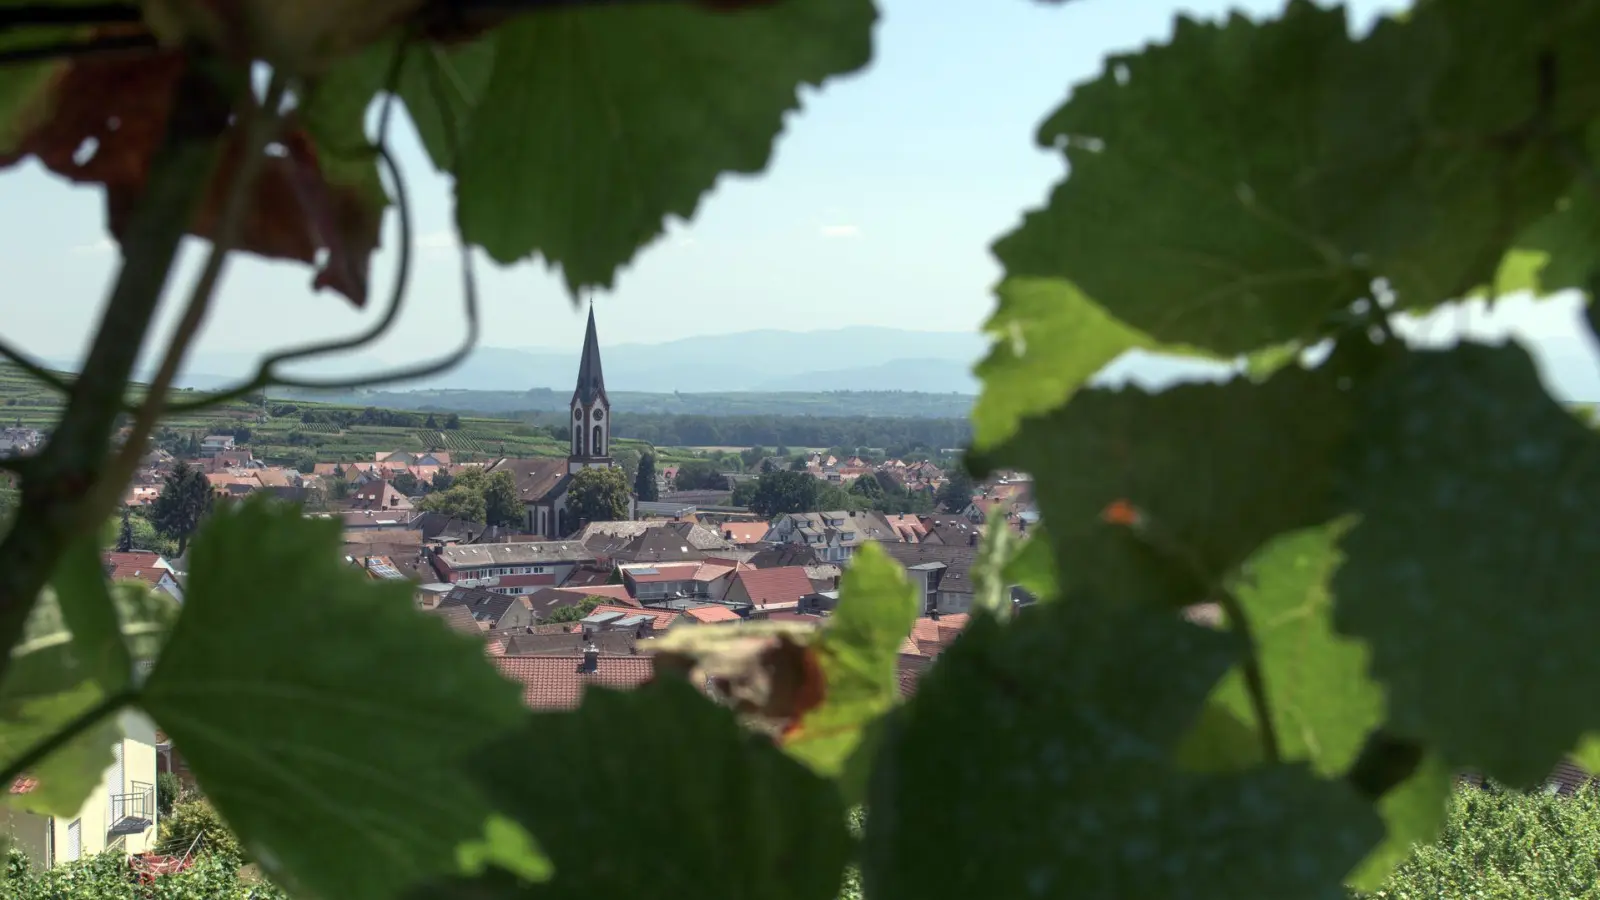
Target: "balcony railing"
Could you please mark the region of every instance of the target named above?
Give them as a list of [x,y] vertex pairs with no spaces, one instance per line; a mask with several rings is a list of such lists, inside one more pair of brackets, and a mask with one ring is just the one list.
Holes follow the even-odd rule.
[[133,780],[129,785],[132,791],[110,796],[109,834],[122,835],[141,833],[154,825],[155,790],[153,785]]

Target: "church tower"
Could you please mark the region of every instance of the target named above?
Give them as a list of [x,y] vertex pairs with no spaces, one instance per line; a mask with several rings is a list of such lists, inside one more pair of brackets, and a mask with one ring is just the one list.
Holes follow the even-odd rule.
[[609,450],[611,422],[609,401],[605,389],[593,307],[591,302],[576,387],[570,404],[572,433],[568,463],[568,474],[575,473],[585,468],[608,467],[612,465]]

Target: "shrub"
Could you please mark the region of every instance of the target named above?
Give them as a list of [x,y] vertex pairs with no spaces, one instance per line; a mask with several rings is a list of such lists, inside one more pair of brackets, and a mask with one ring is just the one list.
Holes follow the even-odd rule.
[[1446,826],[1437,842],[1416,847],[1378,892],[1354,895],[1367,900],[1421,900],[1425,898],[1471,898],[1475,900],[1600,900],[1600,792],[1591,787],[1572,799],[1538,792],[1462,788],[1451,798]]
[[176,803],[169,814],[161,820],[161,841],[186,844],[198,835],[202,836],[202,853],[216,857],[236,867],[244,862],[245,856],[242,845],[209,801],[201,797]]
[[183,794],[181,782],[175,773],[169,772],[160,772],[157,777],[157,804],[160,817],[166,817],[171,814],[174,806]]

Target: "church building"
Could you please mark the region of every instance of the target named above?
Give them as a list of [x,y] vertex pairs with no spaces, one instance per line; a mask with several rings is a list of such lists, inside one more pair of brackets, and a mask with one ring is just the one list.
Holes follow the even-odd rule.
[[[558,540],[572,534],[580,525],[567,510],[568,490],[576,473],[587,468],[604,468],[616,465],[609,453],[612,424],[610,403],[606,392],[593,308],[591,303],[575,390],[569,404],[571,431],[569,454],[566,459],[499,459],[485,468],[487,472],[508,471],[512,473],[526,510],[523,530],[549,540]],[[630,518],[634,512],[634,499],[630,497]]]

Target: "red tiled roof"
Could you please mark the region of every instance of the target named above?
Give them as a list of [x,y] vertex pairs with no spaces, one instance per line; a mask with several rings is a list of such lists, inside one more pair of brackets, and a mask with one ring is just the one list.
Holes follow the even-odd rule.
[[751,544],[760,542],[770,528],[766,522],[726,522],[721,527],[721,533],[724,538],[736,544]]
[[106,564],[113,566],[131,566],[151,568],[156,567],[160,557],[157,553],[150,551],[107,551],[101,557]]
[[686,609],[685,614],[699,622],[704,623],[735,621],[740,621],[741,617],[728,607],[716,605]]
[[31,792],[37,788],[38,784],[37,779],[27,776],[18,776],[13,782],[8,793],[15,794],[26,794]]
[[907,698],[914,694],[918,683],[920,679],[932,665],[932,660],[922,656],[901,653],[897,661],[897,680],[900,694],[902,698]]
[[814,589],[803,566],[787,566],[766,569],[741,571],[735,577],[736,582],[742,583],[745,591],[754,605],[758,607],[785,605],[797,605],[801,598],[812,593]]
[[714,564],[709,562],[700,564],[693,576],[693,581],[704,582],[713,581],[733,573],[738,569],[737,565]]
[[578,705],[586,687],[593,685],[613,689],[630,689],[646,682],[654,675],[652,658],[645,656],[602,656],[597,659],[594,672],[582,672],[583,656],[503,656],[493,658],[493,663],[504,677],[523,686],[525,706],[537,710],[570,709]]
[[902,655],[911,655],[932,658],[936,657],[953,642],[968,623],[970,617],[966,614],[948,614],[935,619],[928,617],[917,618],[910,634],[902,644],[900,651]]
[[109,574],[109,578],[114,581],[137,580],[145,582],[151,585],[159,585],[163,577],[169,574],[168,570],[146,566],[120,565],[113,568]]

